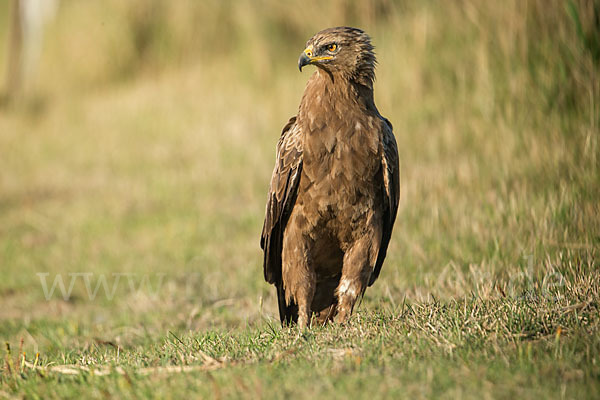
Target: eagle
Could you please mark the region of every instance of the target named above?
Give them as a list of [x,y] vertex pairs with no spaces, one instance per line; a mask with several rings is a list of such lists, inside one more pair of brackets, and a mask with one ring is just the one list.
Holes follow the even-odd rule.
[[350,27],[335,27],[320,31],[309,40],[297,63],[300,70],[308,64],[318,67],[308,81],[296,116],[291,117],[283,129],[276,148],[276,160],[267,197],[266,212],[260,243],[264,256],[263,264],[265,280],[276,287],[281,325],[295,324],[306,328],[313,323],[345,323],[351,315],[355,304],[379,276],[387,251],[399,204],[399,156],[391,122],[380,114],[374,103],[373,86],[375,75],[376,58],[370,38],[363,30]]

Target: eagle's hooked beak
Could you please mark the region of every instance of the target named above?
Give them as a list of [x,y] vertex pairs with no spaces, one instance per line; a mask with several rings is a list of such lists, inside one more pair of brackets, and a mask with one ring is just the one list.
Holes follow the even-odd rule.
[[300,56],[298,62],[298,66],[301,73],[303,66],[310,64],[311,60],[311,59],[309,56],[308,57],[304,51]]
[[317,62],[326,61],[330,60],[334,57],[330,56],[315,56],[314,53],[313,45],[309,45],[303,52],[300,56],[298,62],[298,66],[301,73],[302,67],[309,64],[313,64]]
[[298,61],[298,65],[300,72],[302,71],[302,67],[311,63],[314,54],[313,51],[313,45],[309,45],[303,52],[300,56]]

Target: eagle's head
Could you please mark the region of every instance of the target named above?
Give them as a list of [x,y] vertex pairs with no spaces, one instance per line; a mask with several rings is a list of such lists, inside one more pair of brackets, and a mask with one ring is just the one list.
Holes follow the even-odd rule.
[[298,63],[301,72],[303,66],[311,64],[315,65],[331,74],[340,75],[372,83],[376,61],[374,50],[369,37],[365,32],[357,28],[347,27],[336,27],[323,30],[314,35],[306,44],[306,48],[300,56]]

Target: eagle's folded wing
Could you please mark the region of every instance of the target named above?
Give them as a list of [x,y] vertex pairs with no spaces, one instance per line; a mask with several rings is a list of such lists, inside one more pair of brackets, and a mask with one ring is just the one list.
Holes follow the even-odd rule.
[[369,281],[369,286],[371,286],[379,276],[383,262],[385,258],[398,208],[400,192],[400,175],[398,150],[391,123],[385,118],[382,127],[382,143],[383,147],[382,158],[382,167],[384,187],[384,208],[382,238],[377,260]]
[[264,252],[264,277],[267,282],[281,285],[281,258],[283,235],[284,230],[296,199],[302,168],[302,148],[300,128],[296,122],[296,117],[292,117],[284,127],[277,146],[276,162],[271,181],[267,201],[266,212],[260,244]]

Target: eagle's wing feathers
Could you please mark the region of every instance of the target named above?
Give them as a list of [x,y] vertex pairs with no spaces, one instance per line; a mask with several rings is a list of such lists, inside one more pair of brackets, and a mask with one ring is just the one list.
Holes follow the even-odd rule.
[[384,187],[384,205],[383,226],[381,244],[374,269],[369,280],[369,286],[371,286],[379,276],[383,262],[385,258],[398,208],[400,193],[400,175],[398,150],[391,123],[385,117],[382,126],[382,144],[383,148],[382,155],[382,167]]
[[266,281],[277,285],[281,285],[281,259],[283,235],[284,229],[296,199],[302,168],[302,145],[299,125],[295,122],[297,117],[293,116],[283,129],[277,147],[276,161],[270,185],[267,201],[266,212],[260,244],[264,252],[264,276]]

